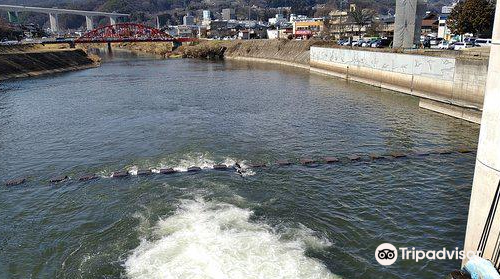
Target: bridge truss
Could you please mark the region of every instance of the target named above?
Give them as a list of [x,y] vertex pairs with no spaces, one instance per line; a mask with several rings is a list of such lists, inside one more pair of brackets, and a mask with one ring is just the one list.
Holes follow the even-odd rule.
[[193,38],[175,38],[168,34],[158,29],[135,23],[116,23],[118,24],[104,26],[97,28],[86,33],[79,38],[75,40],[75,43],[102,43],[125,42],[178,42],[193,41]]

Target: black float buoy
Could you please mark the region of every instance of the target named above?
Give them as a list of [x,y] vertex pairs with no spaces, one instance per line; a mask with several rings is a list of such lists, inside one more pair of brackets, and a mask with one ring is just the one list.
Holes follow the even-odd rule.
[[80,179],[77,180],[82,181],[87,181],[99,178],[96,175],[92,174],[87,174],[89,175],[84,175],[78,178]]
[[152,173],[152,171],[150,170],[139,170],[137,173],[138,177],[139,176],[151,175]]
[[165,169],[160,169],[160,173],[163,174],[173,174],[177,172],[177,171],[172,168],[169,168]]
[[60,176],[52,178],[50,180],[51,183],[57,183],[62,182],[68,179],[68,176]]
[[128,177],[129,175],[130,174],[126,171],[116,171],[118,172],[113,172],[112,175],[113,178],[119,178]]
[[186,170],[189,172],[196,172],[201,171],[201,168],[196,166],[191,166],[193,167],[190,167]]
[[228,166],[224,164],[216,164],[218,165],[214,165],[213,168],[215,170],[227,170]]
[[5,183],[6,186],[15,186],[20,185],[26,182],[26,179],[24,178],[19,178],[17,179],[7,180]]

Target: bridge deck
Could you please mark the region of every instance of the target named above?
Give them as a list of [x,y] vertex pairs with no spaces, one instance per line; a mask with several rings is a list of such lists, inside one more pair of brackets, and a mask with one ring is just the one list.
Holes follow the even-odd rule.
[[16,12],[32,12],[58,14],[73,14],[85,16],[97,16],[120,17],[126,17],[130,16],[129,14],[115,13],[102,12],[90,11],[77,10],[65,9],[52,8],[34,7],[27,6],[7,5],[0,5],[0,10]]

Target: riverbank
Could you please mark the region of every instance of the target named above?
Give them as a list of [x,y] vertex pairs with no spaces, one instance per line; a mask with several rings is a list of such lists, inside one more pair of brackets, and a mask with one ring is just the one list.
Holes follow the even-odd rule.
[[3,71],[0,71],[0,81],[9,79],[30,77],[58,73],[85,69],[99,66],[100,60],[97,56],[87,54],[83,49],[62,49],[51,47],[46,47],[39,45],[28,45],[22,46],[4,47],[0,48],[0,67]]

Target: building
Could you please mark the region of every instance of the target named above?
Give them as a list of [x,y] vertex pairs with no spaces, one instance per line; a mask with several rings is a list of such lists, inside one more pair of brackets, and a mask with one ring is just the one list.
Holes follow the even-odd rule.
[[439,16],[438,22],[438,30],[437,37],[440,38],[447,40],[449,40],[451,36],[451,32],[448,27],[447,24],[447,22],[448,14],[443,14]]
[[307,39],[313,36],[318,35],[319,35],[319,33],[323,31],[324,27],[324,23],[323,19],[308,19],[310,20],[302,21],[297,21],[293,22],[293,34],[296,38],[300,38]]
[[277,39],[281,38],[279,36],[279,29],[268,29],[267,31],[267,35],[268,39]]
[[227,9],[222,9],[222,19],[225,20],[232,20],[236,19],[235,10],[231,8],[225,8]]
[[244,40],[248,40],[250,39],[251,31],[249,30],[240,30],[238,34],[238,39]]
[[421,34],[425,36],[429,36],[429,35],[434,37],[437,36],[439,24],[439,16],[435,13],[431,12],[427,12],[425,16],[423,17],[421,27]]
[[194,20],[194,16],[191,16],[189,13],[183,17],[183,25],[186,26],[190,26],[195,24]]
[[231,36],[233,35],[228,25],[228,21],[222,20],[212,20],[210,23],[208,30],[208,36],[212,38],[222,38],[226,37]]
[[276,26],[280,26],[285,23],[287,23],[287,21],[283,14],[276,14],[275,17],[271,18],[268,19],[269,24],[272,25]]
[[292,14],[290,16],[290,22],[301,21],[307,20],[308,17],[304,15],[300,15]]
[[291,28],[281,28],[279,29],[267,29],[267,38],[270,39],[280,39],[289,38],[293,36],[293,29]]
[[203,10],[203,21],[210,21],[211,19],[211,11],[209,10]]
[[[324,30],[325,35],[333,37],[335,39],[352,38],[356,38],[363,37],[366,32],[368,28],[372,26],[373,22],[372,20],[365,22],[365,24],[361,25],[358,24],[353,20],[348,11],[340,10],[333,10],[328,15],[328,19],[325,23]],[[380,27],[378,25],[377,28],[381,29],[378,31],[386,30],[384,37],[385,36],[392,37],[394,29],[394,22],[390,23],[384,24],[385,17],[379,19]],[[355,5],[351,5],[351,8],[355,9]]]
[[348,26],[352,21],[347,11],[333,10],[335,11],[331,11],[328,15],[329,20],[328,23],[328,28],[329,32],[334,38],[338,39],[346,37],[346,33],[352,28],[348,28]]
[[388,15],[390,16],[385,16],[380,18],[380,24],[381,22],[380,31],[380,36],[385,37],[390,37],[390,38],[394,37],[394,23],[396,19],[393,15]]
[[456,2],[451,5],[447,6],[443,6],[441,10],[441,13],[444,14],[450,14],[453,9],[457,3]]
[[456,4],[455,2],[454,4],[453,4],[449,6],[443,6],[441,15],[439,15],[438,20],[438,26],[437,37],[440,38],[447,40],[450,40],[452,36],[451,32],[447,24],[447,19],[449,15],[453,9]]
[[197,27],[193,25],[183,25],[181,26],[177,26],[176,29],[177,32],[176,36],[179,37],[197,37],[198,35],[198,27]]
[[203,26],[209,26],[212,19],[211,11],[209,10],[203,10],[203,14],[201,24]]

